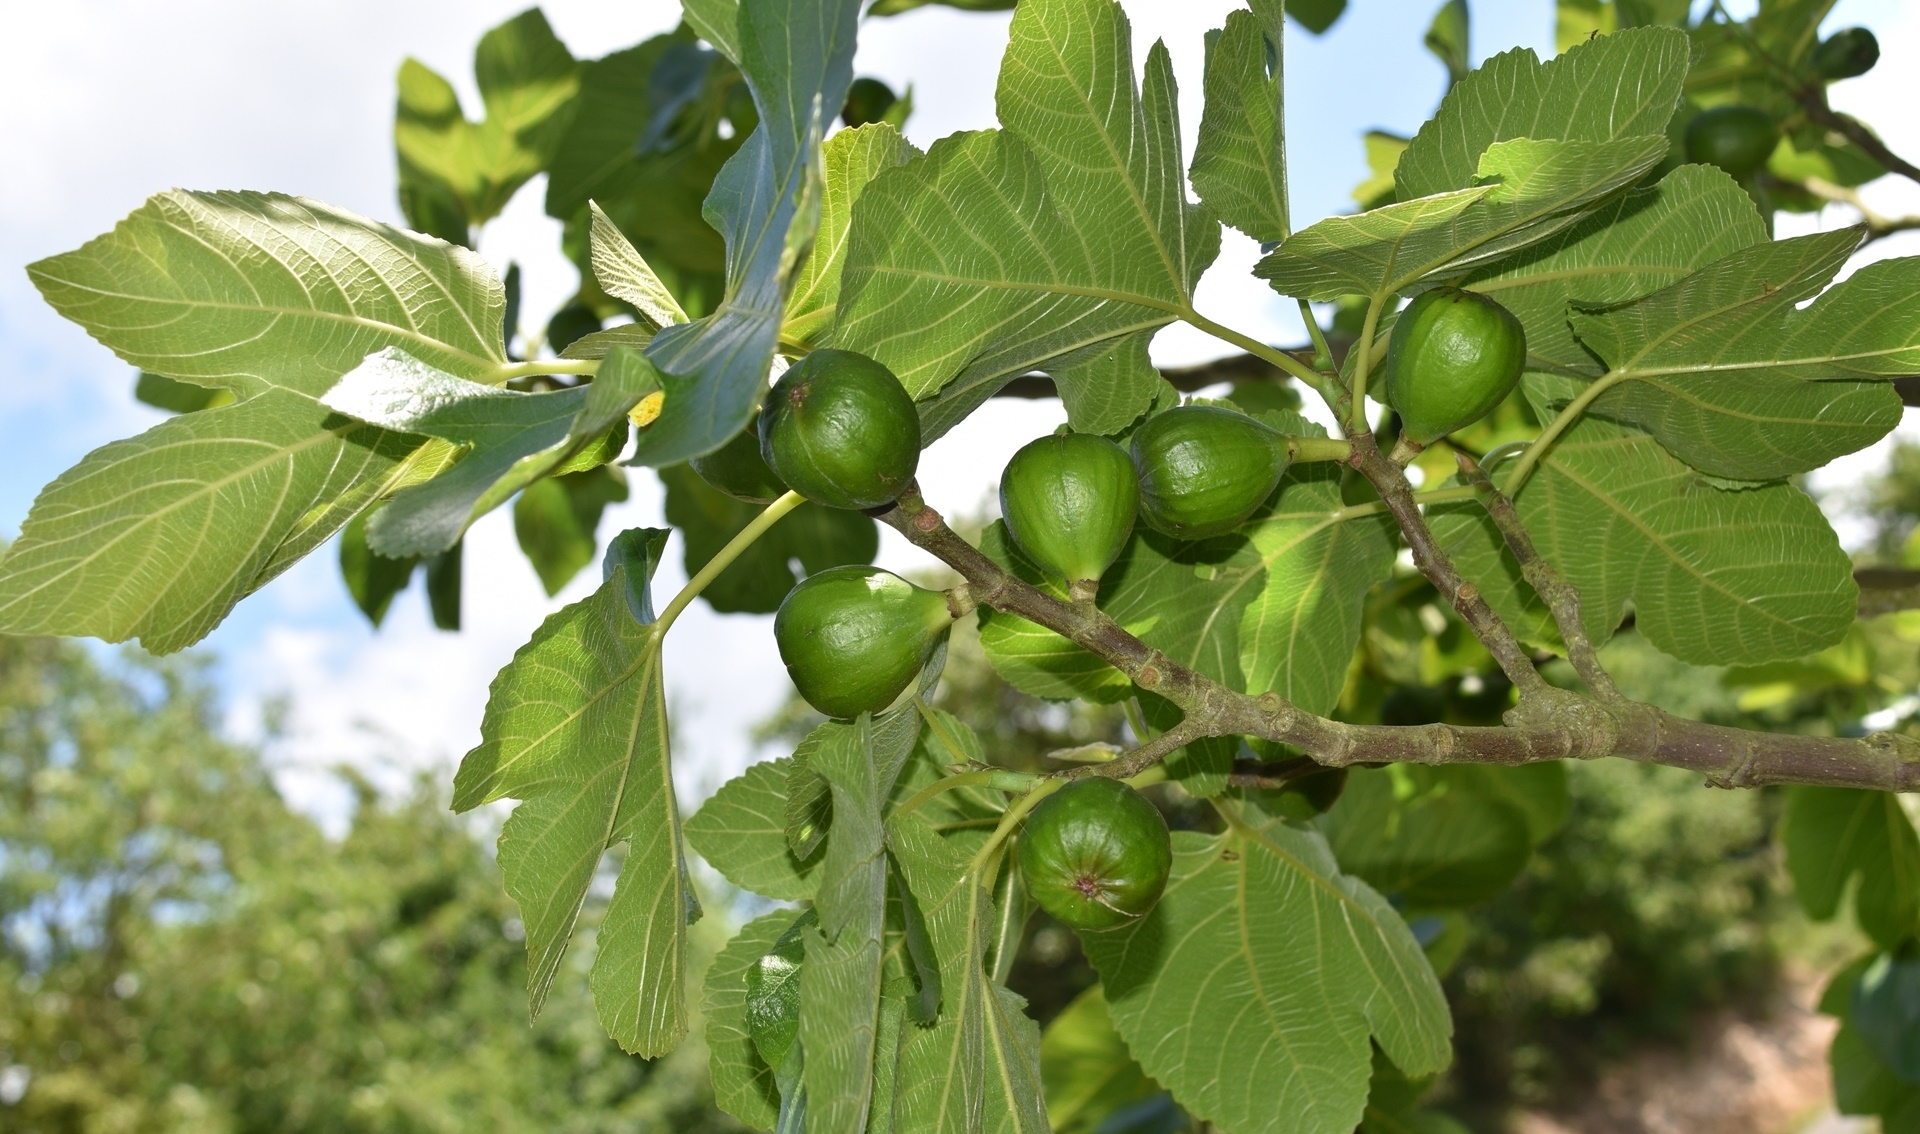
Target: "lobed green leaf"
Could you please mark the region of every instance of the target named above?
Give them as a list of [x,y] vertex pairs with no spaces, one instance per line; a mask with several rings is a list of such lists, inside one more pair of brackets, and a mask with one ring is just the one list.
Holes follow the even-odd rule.
[[1677,109],[1689,67],[1690,49],[1686,34],[1676,29],[1655,27],[1618,32],[1575,47],[1543,63],[1530,48],[1517,48],[1493,57],[1450,89],[1437,111],[1410,142],[1395,172],[1397,196],[1404,201],[1474,185],[1486,150],[1498,143],[1523,138],[1609,143],[1636,138],[1665,138],[1669,120]]
[[[1632,604],[1640,633],[1675,658],[1700,664],[1748,664],[1803,656],[1837,642],[1853,622],[1856,593],[1850,561],[1818,507],[1801,490],[1783,482],[1732,485],[1709,481],[1640,432],[1588,417],[1561,435],[1517,497],[1519,512],[1541,554],[1581,593],[1585,628],[1597,644],[1609,638]],[[1517,565],[1503,551],[1497,576],[1487,574],[1486,537],[1466,535],[1483,523],[1477,503],[1433,508],[1436,535],[1448,549],[1478,543],[1482,551],[1470,576],[1502,616],[1525,623],[1529,613],[1512,605],[1520,590]],[[1535,374],[1526,378],[1528,394],[1542,410],[1572,395],[1576,382]],[[1756,546],[1772,550],[1756,558]]]
[[921,154],[890,124],[879,122],[837,132],[822,147],[823,174],[819,226],[811,251],[796,274],[786,305],[784,333],[799,342],[829,342],[845,264],[853,209],[868,184],[881,173]]
[[242,399],[274,388],[317,397],[373,352],[396,346],[429,365],[459,377],[481,379],[506,362],[502,337],[504,294],[488,263],[468,250],[393,228],[318,202],[277,194],[173,191],[155,195],[107,233],[73,251],[28,265],[28,274],[49,304],[130,363],[144,370],[200,385],[226,388]]
[[1229,12],[1225,26],[1208,53],[1205,77],[1205,105],[1190,174],[1196,193],[1224,221],[1262,243],[1283,240],[1289,233],[1284,110],[1284,25],[1282,0],[1256,0],[1251,10]]
[[995,904],[987,881],[974,874],[970,857],[942,839],[917,814],[889,820],[886,842],[924,913],[939,961],[943,994],[940,1019],[933,1027],[909,1029],[903,1037],[895,1115],[897,1129],[958,1134],[1047,1131],[1048,1127],[1041,1078],[1039,1028],[1025,1015],[1023,999],[989,979],[986,956],[996,930]]
[[1409,1076],[1440,1070],[1450,1058],[1450,1021],[1439,984],[1406,923],[1372,888],[1339,870],[1323,836],[1266,816],[1248,803],[1227,807],[1228,829],[1217,836],[1184,831],[1174,835],[1175,863],[1166,891],[1155,911],[1128,927],[1080,936],[1104,983],[1112,1018],[1140,1065],[1194,1115],[1242,1134],[1350,1134],[1366,1105],[1373,1041]]
[[1494,144],[1480,157],[1475,186],[1401,201],[1368,212],[1323,220],[1291,237],[1257,264],[1254,272],[1283,294],[1320,301],[1348,294],[1382,296],[1404,293],[1435,276],[1460,274],[1548,238],[1575,223],[1610,196],[1639,180],[1667,154],[1665,138],[1630,137],[1603,142],[1514,139]]
[[1920,839],[1895,794],[1827,787],[1793,787],[1780,831],[1797,897],[1809,916],[1822,920],[1833,917],[1851,886],[1855,913],[1861,927],[1884,948],[1895,949],[1913,933],[1920,916]]
[[[1218,251],[1218,225],[1185,199],[1171,65],[1163,44],[1148,52],[1143,85],[1135,87],[1129,24],[1112,0],[1036,0],[1017,8],[997,90],[1002,129],[950,136],[907,164],[877,177],[854,210],[834,343],[886,362],[923,406],[923,429],[936,437],[1012,377],[1110,340],[1165,325],[1189,303],[1197,278]],[[1101,406],[1105,417],[1129,422],[1147,407],[1151,391],[1136,391],[1130,407]],[[1085,416],[1080,390],[1073,388],[1068,413]]]
[[687,1024],[682,985],[686,966],[686,924],[699,912],[686,877],[679,816],[671,784],[660,640],[647,590],[668,532],[637,528],[616,539],[608,550],[605,582],[594,594],[550,616],[493,681],[482,725],[482,743],[467,754],[455,776],[454,808],[463,811],[504,797],[522,800],[502,830],[498,856],[508,891],[520,905],[528,943],[530,999],[537,1012],[560,964],[580,908],[606,848],[627,842],[625,861],[597,937],[591,984],[602,1022],[622,1047],[651,1057],[666,1053],[685,1035]]
[[632,462],[660,467],[716,449],[737,433],[762,395],[778,339],[785,292],[818,224],[819,144],[850,83],[860,0],[745,0],[738,9],[738,60],[759,112],[759,126],[720,171],[702,212],[727,241],[727,290],[712,315],[662,330],[647,349],[650,360],[670,376],[661,417],[642,435]]
[[444,466],[450,453],[444,444],[351,421],[292,390],[268,389],[236,404],[174,417],[136,437],[98,448],[40,492],[11,547],[0,560],[0,633],[89,635],[115,642],[135,638],[154,654],[177,651],[203,638],[242,600],[316,547],[375,500]]

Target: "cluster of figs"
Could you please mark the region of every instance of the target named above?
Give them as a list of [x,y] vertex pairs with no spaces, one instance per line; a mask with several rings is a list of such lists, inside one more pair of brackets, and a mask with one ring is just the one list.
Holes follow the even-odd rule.
[[[1223,537],[1239,528],[1275,493],[1289,465],[1297,441],[1250,415],[1219,405],[1189,404],[1152,415],[1133,432],[1128,449],[1102,436],[1062,431],[1034,440],[1017,451],[1001,476],[1000,499],[1006,528],[1020,552],[1079,605],[1095,602],[1100,581],[1140,524],[1178,541]],[[887,508],[912,485],[922,445],[917,407],[892,372],[875,359],[843,350],[820,348],[789,368],[770,391],[755,426],[691,465],[708,484],[741,499],[766,503],[788,490],[828,507],[867,510]],[[877,567],[856,565],[820,570],[795,586],[777,610],[773,629],[782,660],[804,700],[836,719],[881,712],[906,697],[953,622],[972,608],[964,593],[928,590]],[[1043,799],[1027,817],[1018,854],[1028,891],[1045,910],[1077,929],[1105,929],[1138,918],[1157,901],[1171,865],[1170,837],[1158,811],[1125,784],[1102,776],[1074,779]],[[1471,292],[1441,287],[1416,296],[1394,327],[1385,364],[1387,396],[1400,414],[1404,436],[1423,445],[1479,419],[1513,391],[1525,358],[1525,335],[1516,319],[1491,299]]]
[[[1275,493],[1295,454],[1297,441],[1256,418],[1222,405],[1187,404],[1151,416],[1133,431],[1128,449],[1103,436],[1061,431],[1032,441],[1014,453],[1001,478],[1000,501],[1006,529],[1020,552],[1077,604],[1090,604],[1139,523],[1173,540],[1200,541],[1235,533]],[[789,490],[823,506],[858,510],[886,509],[912,486],[923,440],[917,408],[892,371],[873,358],[839,349],[818,349],[789,368],[771,389],[755,426],[690,464],[708,484],[740,499],[767,504]],[[816,710],[836,719],[881,712],[906,697],[954,621],[973,608],[964,592],[927,590],[878,567],[854,565],[818,571],[794,587],[776,612],[774,628],[780,655],[798,691]],[[1122,782],[1085,775],[1048,794],[1026,818],[1018,853],[1027,892],[1054,917],[1077,928],[1098,931],[1144,915],[1158,899],[1172,863],[1168,830],[1157,809]],[[1397,314],[1382,367],[1385,399],[1397,413],[1404,445],[1429,445],[1484,417],[1512,393],[1525,366],[1526,336],[1517,318],[1486,294],[1439,286],[1418,294]],[[1751,185],[1778,143],[1779,129],[1769,114],[1751,107],[1729,104],[1697,113],[1686,126],[1686,155]],[[1877,60],[1878,46],[1864,29],[1847,29],[1817,46],[1814,63],[1824,78],[1861,74]]]

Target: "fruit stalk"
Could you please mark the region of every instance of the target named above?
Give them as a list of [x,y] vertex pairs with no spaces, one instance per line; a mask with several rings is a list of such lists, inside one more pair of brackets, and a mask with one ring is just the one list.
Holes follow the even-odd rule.
[[805,501],[799,494],[789,491],[771,503],[703,566],[674,597],[656,622],[657,633],[664,635],[683,610],[722,572],[762,535],[782,518]]

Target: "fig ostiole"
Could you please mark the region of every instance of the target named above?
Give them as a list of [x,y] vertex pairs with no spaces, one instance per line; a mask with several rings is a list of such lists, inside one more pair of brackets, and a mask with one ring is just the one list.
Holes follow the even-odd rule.
[[1068,433],[1045,436],[1022,447],[1006,465],[999,488],[1002,514],[1012,539],[1033,563],[1049,575],[1064,581],[1074,601],[1089,601],[1096,596],[1099,578],[1118,556],[1132,532],[1140,499],[1134,468],[1127,451],[1097,435]]
[[1169,830],[1157,809],[1130,787],[1114,778],[1091,776],[1073,780],[1041,801],[1025,819],[1017,849],[1023,884],[1037,903],[1056,919],[1078,930],[1103,930],[1133,922],[1151,910],[1164,889],[1173,863]]
[[1519,382],[1526,360],[1526,332],[1509,310],[1484,295],[1444,286],[1421,293],[1402,311],[1393,328],[1384,365],[1386,400],[1400,416],[1402,436],[1422,447],[1479,420],[1506,399]]
[[1685,132],[1685,151],[1690,162],[1718,166],[1739,182],[1747,182],[1765,165],[1779,142],[1779,131],[1772,117],[1758,108],[1742,105],[1724,105],[1701,111],[1688,122]]
[[891,370],[869,357],[842,350],[814,350],[785,372],[769,393],[757,426],[762,456],[776,478],[807,499],[827,506],[848,509],[878,508],[890,503],[908,487],[917,467],[921,442],[920,422],[914,403]]
[[763,504],[770,503],[787,491],[787,486],[772,470],[763,458],[756,429],[749,427],[718,449],[689,460],[690,467],[710,486],[728,495],[744,501]]
[[1288,466],[1288,437],[1245,414],[1217,406],[1187,405],[1151,417],[1135,431],[1130,449],[1139,492],[1139,518],[1154,530],[1181,540],[1197,540],[1227,534],[1246,521],[1276,490]]
[[893,704],[914,682],[931,653],[965,605],[964,596],[952,604],[945,593],[921,588],[890,572],[872,566],[842,566],[815,573],[793,587],[775,614],[774,631],[779,653],[797,690],[811,706],[832,718],[853,718],[864,712],[878,713]]

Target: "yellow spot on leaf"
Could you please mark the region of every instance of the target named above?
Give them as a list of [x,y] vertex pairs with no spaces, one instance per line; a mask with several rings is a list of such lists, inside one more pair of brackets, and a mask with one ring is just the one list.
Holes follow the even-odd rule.
[[629,419],[634,426],[643,428],[649,425],[659,417],[664,401],[665,394],[663,390],[652,392],[639,401],[629,413]]

